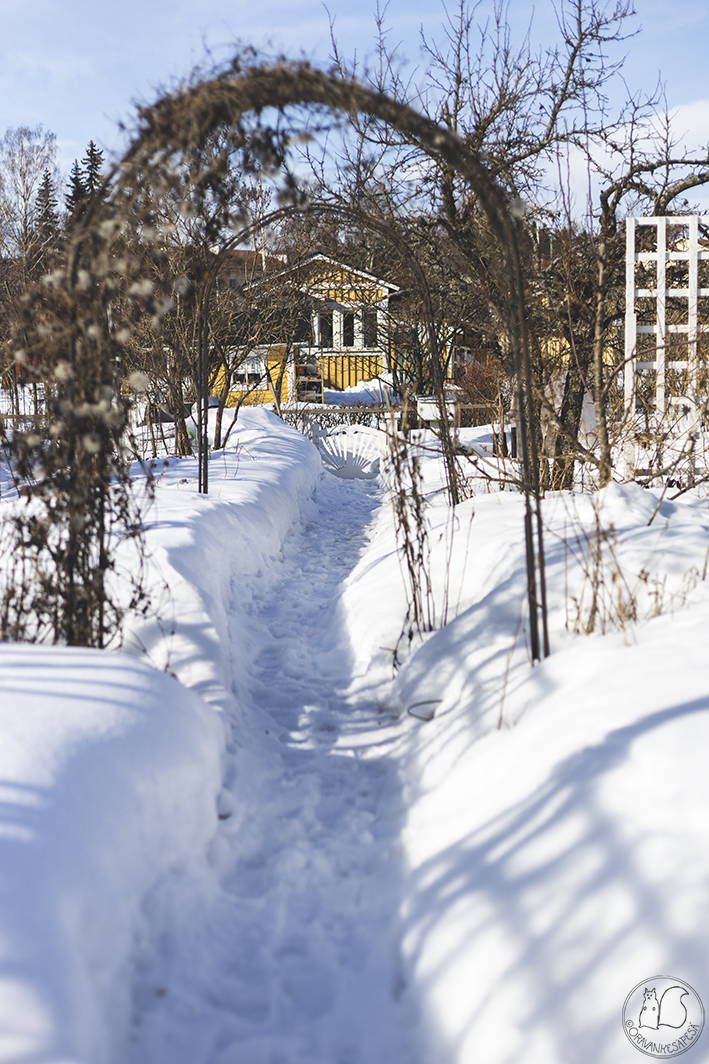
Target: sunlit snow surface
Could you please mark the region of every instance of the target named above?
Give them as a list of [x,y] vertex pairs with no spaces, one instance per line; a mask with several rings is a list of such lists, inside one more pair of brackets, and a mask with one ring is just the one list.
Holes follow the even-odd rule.
[[[423,455],[437,631],[400,640],[407,605],[388,501],[380,482],[343,482],[322,472],[315,448],[268,413],[244,413],[226,455],[212,456],[210,498],[197,496],[194,459],[163,463],[148,539],[156,616],[132,628],[123,655],[26,647],[0,647],[0,802],[0,1061],[159,1064],[611,1064],[641,1059],[622,1033],[620,1009],[633,986],[661,972],[686,980],[709,1004],[709,806],[708,503],[688,495],[671,503],[635,485],[614,485],[596,497],[552,494],[544,503],[552,656],[532,669],[527,652],[522,501],[515,492],[490,492],[479,476],[453,518],[445,502],[438,459]],[[602,529],[601,596],[593,635],[575,634],[590,618],[595,528]],[[709,1060],[707,1031],[684,1060]],[[428,723],[406,712],[422,702],[435,713]]]

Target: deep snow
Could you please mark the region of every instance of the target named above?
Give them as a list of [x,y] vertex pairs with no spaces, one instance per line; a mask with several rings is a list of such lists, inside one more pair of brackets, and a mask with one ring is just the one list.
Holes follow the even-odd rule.
[[403,891],[401,783],[390,750],[395,739],[372,693],[349,691],[353,653],[337,589],[356,561],[377,500],[376,490],[326,477],[319,485],[302,531],[287,538],[278,572],[262,573],[250,591],[239,590],[230,626],[239,709],[233,721],[220,809],[224,818],[210,851],[210,868],[188,882],[168,883],[151,898],[151,920],[142,945],[132,1060],[261,1064],[273,1060],[311,1062],[410,1060],[415,1015],[401,996],[399,907]]
[[[196,496],[194,460],[172,461],[163,469],[149,536],[157,618],[133,627],[123,656],[40,648],[0,648],[5,778],[19,787],[5,806],[0,915],[0,1060],[181,1064],[615,1064],[641,1058],[621,1030],[622,1002],[636,984],[662,971],[688,981],[708,1003],[709,784],[706,769],[709,681],[704,632],[708,616],[709,505],[697,496],[670,502],[636,485],[613,485],[597,496],[561,494],[545,499],[552,657],[533,669],[526,649],[522,499],[474,479],[475,496],[449,514],[434,454],[422,458],[429,501],[429,546],[438,630],[399,644],[400,669],[391,666],[407,605],[390,509],[381,483],[340,482],[322,470],[315,448],[266,412],[243,411],[229,453],[212,457],[210,498]],[[602,577],[594,634],[575,634],[588,623],[594,572]],[[707,1032],[683,1059],[709,1060]],[[407,712],[423,701],[435,714],[427,723]],[[473,430],[468,443],[484,445],[484,430]],[[12,1041],[21,1016],[23,1042]]]
[[200,699],[163,673],[121,656],[85,650],[0,645],[0,796],[0,1061],[120,1061],[130,1010],[130,965],[136,918],[147,889],[205,848],[216,829],[215,805],[220,745],[214,717]]

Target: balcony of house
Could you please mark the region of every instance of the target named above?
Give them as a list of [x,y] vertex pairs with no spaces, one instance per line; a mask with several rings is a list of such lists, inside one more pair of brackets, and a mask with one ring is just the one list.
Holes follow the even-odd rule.
[[385,315],[378,306],[359,307],[338,304],[319,308],[314,314],[312,333],[316,342],[301,349],[303,355],[309,362],[316,361],[319,367],[324,388],[343,390],[364,381],[368,381],[379,377],[387,368],[386,334]]

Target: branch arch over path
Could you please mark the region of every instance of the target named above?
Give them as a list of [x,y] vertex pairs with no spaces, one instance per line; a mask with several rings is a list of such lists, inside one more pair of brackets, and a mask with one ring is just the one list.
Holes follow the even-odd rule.
[[[532,409],[532,386],[525,317],[524,289],[517,234],[518,225],[502,189],[495,183],[482,162],[458,136],[400,102],[349,79],[318,70],[305,63],[280,62],[270,65],[245,65],[238,57],[228,70],[161,97],[154,105],[140,109],[138,132],[124,157],[117,163],[106,182],[114,184],[114,192],[128,194],[146,180],[174,170],[174,162],[202,148],[220,131],[228,130],[232,150],[242,152],[246,167],[258,165],[272,173],[285,172],[284,196],[298,206],[298,192],[286,166],[289,139],[276,124],[268,125],[271,115],[282,115],[291,108],[319,109],[344,116],[363,113],[403,134],[429,156],[443,161],[464,179],[474,192],[500,247],[499,262],[491,263],[505,296],[505,323],[517,374],[523,477],[526,502],[525,529],[527,547],[530,624],[533,660],[541,657],[537,621],[541,613],[545,655],[548,651],[543,542],[535,433],[529,431],[529,416]],[[217,166],[197,176],[194,187],[207,190],[217,185],[224,172]],[[88,235],[93,223],[89,214],[84,221],[83,234]],[[441,419],[447,422],[444,400],[441,393]]]

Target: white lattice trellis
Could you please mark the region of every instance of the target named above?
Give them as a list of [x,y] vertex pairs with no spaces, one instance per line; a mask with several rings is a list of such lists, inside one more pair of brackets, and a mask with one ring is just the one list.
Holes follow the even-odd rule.
[[[709,332],[709,313],[700,313],[700,300],[709,299],[709,287],[699,287],[700,263],[709,260],[709,248],[699,241],[699,227],[709,226],[708,216],[675,216],[677,217],[627,218],[626,228],[625,398],[626,418],[630,427],[636,422],[638,382],[642,373],[650,374],[645,392],[654,393],[654,411],[657,422],[676,426],[675,451],[681,452],[682,438],[697,432],[699,414],[708,396],[699,394],[699,341],[701,334]],[[655,228],[655,250],[636,250],[639,227]],[[626,475],[635,476],[637,462],[636,443],[631,434],[625,449]],[[638,264],[655,264],[654,284],[636,285]],[[654,313],[647,304],[638,315],[639,300],[654,302]],[[654,335],[654,343],[643,344],[643,335]],[[652,272],[645,270],[645,281],[652,280]],[[671,313],[667,312],[671,300]]]

